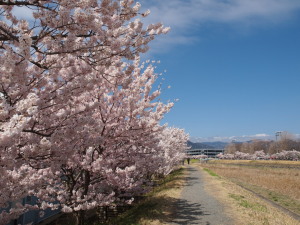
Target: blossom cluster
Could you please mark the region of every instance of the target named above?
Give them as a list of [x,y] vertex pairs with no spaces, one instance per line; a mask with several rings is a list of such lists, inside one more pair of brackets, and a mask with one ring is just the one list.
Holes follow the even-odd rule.
[[284,150],[279,153],[268,155],[270,154],[267,154],[263,151],[257,151],[253,154],[246,153],[240,152],[238,151],[233,154],[223,154],[221,153],[216,156],[220,159],[237,160],[284,160],[299,161],[300,159],[300,152],[298,151],[293,150],[291,151],[286,151]]
[[270,156],[270,159],[277,160],[287,160],[296,161],[300,161],[300,152],[298,151],[293,150],[291,151],[286,151],[284,150],[279,153],[273,154]]

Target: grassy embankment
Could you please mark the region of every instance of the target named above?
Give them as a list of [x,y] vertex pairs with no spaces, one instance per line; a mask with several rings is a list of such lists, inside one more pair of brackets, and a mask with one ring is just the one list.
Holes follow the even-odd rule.
[[179,168],[181,169],[176,170],[169,175],[164,179],[158,183],[158,186],[154,188],[151,192],[147,194],[145,199],[135,205],[130,209],[116,218],[108,221],[105,225],[116,225],[114,224],[123,225],[160,225],[167,224],[171,220],[175,210],[175,204],[174,204],[179,197],[183,186],[185,182],[184,179],[184,168]]
[[[207,163],[203,163],[202,166],[207,171],[214,174],[216,176],[220,176],[226,178],[234,183],[246,188],[262,196],[287,209],[300,215],[300,170],[296,167],[300,166],[300,162],[280,161],[271,161],[227,160],[218,160]],[[265,204],[255,202],[252,198],[246,198],[244,194],[232,190],[228,195],[232,199],[240,206],[249,210],[250,209],[249,213],[256,214],[260,212],[260,217],[265,219],[260,220],[260,224],[300,224],[300,222],[282,223],[278,216],[279,214],[269,213],[271,212]],[[272,223],[269,217],[273,214],[277,218],[277,222]]]

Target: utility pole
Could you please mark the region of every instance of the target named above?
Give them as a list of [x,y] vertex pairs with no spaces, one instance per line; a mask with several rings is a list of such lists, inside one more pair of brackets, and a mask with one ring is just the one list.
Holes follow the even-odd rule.
[[277,154],[279,152],[278,149],[279,146],[278,145],[277,140],[278,142],[278,138],[279,136],[281,140],[281,135],[282,131],[277,131],[276,133],[275,131],[276,143],[276,148]]

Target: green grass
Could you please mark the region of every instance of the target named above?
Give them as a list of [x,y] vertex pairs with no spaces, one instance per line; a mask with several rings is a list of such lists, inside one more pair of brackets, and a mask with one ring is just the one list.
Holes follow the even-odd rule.
[[199,159],[191,159],[190,162],[193,163],[199,163]]
[[245,199],[245,197],[241,195],[231,194],[229,194],[229,198],[230,197],[237,201],[239,205],[246,208],[250,208],[257,211],[267,212],[267,210],[266,206],[262,205],[258,203],[252,203]]
[[[199,163],[199,159],[190,159],[190,164],[197,163]],[[184,161],[184,165],[188,165],[188,162],[186,158]]]
[[158,182],[158,187],[154,188],[151,192],[146,195],[148,196],[152,196],[156,194],[157,193],[170,188],[170,183],[177,180],[182,176],[184,172],[184,168],[180,168],[180,169],[175,170],[172,172],[167,176],[163,179]]
[[211,170],[207,168],[203,168],[204,172],[205,171],[212,176],[216,177],[220,177],[218,175]]

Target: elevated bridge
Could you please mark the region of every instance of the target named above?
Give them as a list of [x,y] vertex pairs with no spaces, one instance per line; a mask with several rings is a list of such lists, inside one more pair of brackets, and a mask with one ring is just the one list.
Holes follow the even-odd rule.
[[217,154],[223,153],[224,155],[224,149],[189,149],[188,151],[187,149],[187,154],[190,155],[206,155],[210,158],[215,158]]

